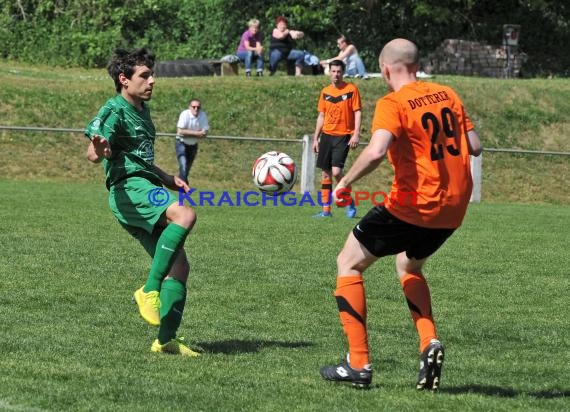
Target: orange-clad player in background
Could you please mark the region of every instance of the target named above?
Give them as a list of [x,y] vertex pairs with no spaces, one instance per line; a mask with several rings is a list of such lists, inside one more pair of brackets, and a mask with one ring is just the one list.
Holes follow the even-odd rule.
[[[327,380],[348,382],[359,387],[368,387],[372,380],[366,325],[367,308],[362,273],[379,258],[388,255],[396,255],[396,269],[410,312],[419,335],[420,367],[416,388],[436,390],[440,383],[445,348],[438,339],[432,314],[430,293],[422,268],[428,257],[438,249],[462,222],[471,194],[470,155],[478,156],[483,148],[457,94],[450,87],[428,82],[418,82],[416,76],[419,56],[416,44],[404,39],[394,39],[385,45],[380,54],[379,61],[382,74],[391,92],[378,100],[373,119],[371,141],[332,192],[350,188],[353,183],[374,170],[387,154],[395,174],[389,202],[385,205],[372,208],[353,229],[337,258],[337,284],[335,292],[341,323],[348,340],[349,353],[341,364],[321,367],[320,374]],[[415,199],[400,195],[416,192]]]
[[[361,99],[358,87],[352,83],[344,82],[345,63],[341,60],[332,60],[329,65],[331,84],[323,88],[320,93],[317,107],[318,113],[312,147],[317,156],[317,167],[322,170],[321,179],[323,208],[322,212],[318,213],[315,217],[331,217],[330,196],[333,177],[338,184],[343,175],[343,170],[350,148],[355,149],[359,145],[361,124]],[[353,219],[356,215],[356,208],[353,201],[346,208],[346,216]]]

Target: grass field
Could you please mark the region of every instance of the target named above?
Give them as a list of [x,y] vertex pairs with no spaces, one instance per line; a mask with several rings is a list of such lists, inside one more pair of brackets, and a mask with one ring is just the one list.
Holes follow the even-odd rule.
[[374,386],[366,392],[321,381],[318,366],[341,359],[346,349],[333,296],[335,257],[353,223],[340,214],[328,221],[311,220],[311,207],[197,207],[198,223],[185,245],[193,266],[181,334],[206,351],[199,359],[155,355],[148,350],[156,332],[142,321],[129,297],[144,280],[150,259],[114,220],[106,205],[106,192],[100,183],[0,181],[0,268],[2,356],[0,360],[0,411],[149,411],[153,410],[192,411],[355,411],[378,410],[498,411],[521,410],[567,411],[570,392],[570,329],[568,318],[570,209],[558,205],[472,204],[464,224],[427,265],[426,275],[431,285],[434,310],[441,337],[448,351],[440,393],[417,393],[413,388],[417,371],[417,340],[390,258],[381,261],[366,274],[371,351],[375,369]]
[[[417,369],[417,338],[390,259],[381,260],[366,275],[371,350],[375,369],[373,389],[364,392],[322,381],[317,372],[321,365],[339,361],[347,350],[332,293],[335,286],[335,257],[353,223],[339,213],[331,220],[317,221],[309,217],[318,210],[308,207],[197,207],[198,223],[185,245],[193,266],[181,335],[205,350],[202,358],[188,359],[152,354],[149,349],[156,332],[141,320],[130,296],[144,282],[150,262],[143,249],[120,228],[108,209],[101,168],[87,163],[84,157],[86,143],[79,133],[37,133],[1,130],[0,135],[0,303],[2,356],[0,360],[0,411],[243,411],[413,411],[420,410],[455,411],[567,411],[570,392],[570,327],[568,323],[570,200],[570,157],[483,153],[483,203],[471,205],[465,223],[426,266],[439,333],[448,350],[442,388],[438,394],[414,392]],[[267,137],[297,139],[314,129],[317,91],[328,82],[325,76],[246,78],[219,78],[158,79],[151,106],[158,132],[173,132],[177,117],[191,95],[200,97],[209,116],[213,135]],[[570,124],[570,82],[558,79],[506,80],[437,76],[435,80],[458,89],[481,135],[484,146],[568,152]],[[0,125],[71,128],[82,128],[113,91],[111,81],[103,70],[60,69],[0,62],[1,100]],[[299,161],[301,150],[299,143],[247,142],[209,139],[202,144],[190,179],[199,190],[251,190],[250,164],[263,151],[283,150]],[[380,79],[356,80],[363,97],[363,140],[367,140],[375,100],[387,91]],[[162,137],[156,141],[156,163],[171,173],[177,169],[172,140]],[[385,163],[375,173],[359,182],[358,190],[388,190],[392,173]],[[349,165],[358,153],[350,154]]]

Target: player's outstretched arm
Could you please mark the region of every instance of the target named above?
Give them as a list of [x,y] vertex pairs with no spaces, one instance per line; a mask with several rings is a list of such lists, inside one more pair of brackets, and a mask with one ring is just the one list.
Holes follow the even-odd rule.
[[387,130],[383,129],[379,129],[374,132],[370,141],[370,142],[358,157],[353,165],[341,180],[335,189],[335,192],[338,188],[345,187],[350,188],[350,186],[358,180],[376,169],[385,157],[388,149],[393,139],[393,135]]
[[101,162],[105,158],[109,158],[111,155],[111,150],[109,142],[103,137],[98,135],[94,135],[87,150],[87,159],[93,163],[97,163]]

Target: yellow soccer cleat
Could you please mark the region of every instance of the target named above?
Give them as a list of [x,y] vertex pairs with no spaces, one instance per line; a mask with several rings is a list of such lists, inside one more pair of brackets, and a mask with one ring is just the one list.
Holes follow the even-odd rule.
[[148,323],[153,326],[160,326],[160,320],[159,309],[160,305],[159,292],[157,291],[151,291],[147,293],[143,292],[143,287],[142,287],[134,292],[134,299],[138,307],[140,314],[144,320]]
[[194,351],[189,348],[184,342],[184,338],[174,338],[165,344],[161,345],[157,338],[153,343],[151,347],[152,352],[162,353],[173,354],[192,357],[196,357],[200,356],[200,353]]

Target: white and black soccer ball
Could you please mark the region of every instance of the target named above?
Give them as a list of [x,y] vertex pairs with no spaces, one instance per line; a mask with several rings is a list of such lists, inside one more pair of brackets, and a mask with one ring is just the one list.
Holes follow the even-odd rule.
[[294,160],[288,155],[282,152],[274,151],[270,151],[257,158],[252,167],[252,178],[255,185],[260,191],[276,194],[282,193],[290,190],[296,182],[297,176],[297,170]]

